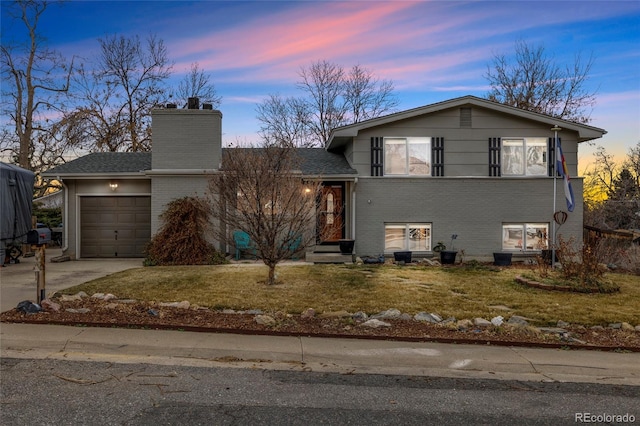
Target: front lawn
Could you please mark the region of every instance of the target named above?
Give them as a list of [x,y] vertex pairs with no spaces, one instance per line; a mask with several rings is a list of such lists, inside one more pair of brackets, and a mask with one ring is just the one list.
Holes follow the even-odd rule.
[[268,286],[264,284],[267,273],[266,265],[236,265],[154,267],[138,268],[118,273],[65,290],[66,295],[83,291],[90,295],[97,293],[111,293],[122,299],[127,298],[148,301],[168,302],[188,300],[192,304],[210,308],[242,310],[259,309],[265,312],[283,311],[298,314],[310,307],[319,312],[339,311],[375,313],[392,308],[411,314],[423,311],[460,319],[481,317],[487,319],[500,315],[507,318],[513,314],[531,318],[536,325],[555,325],[558,320],[585,325],[606,325],[616,322],[627,322],[634,325],[640,324],[640,276],[620,274],[607,274],[606,278],[619,287],[621,291],[611,294],[592,294],[560,292],[529,288],[516,283],[513,278],[529,270],[514,268],[505,269],[461,267],[442,268],[436,267],[381,265],[287,265],[277,267],[277,286]]

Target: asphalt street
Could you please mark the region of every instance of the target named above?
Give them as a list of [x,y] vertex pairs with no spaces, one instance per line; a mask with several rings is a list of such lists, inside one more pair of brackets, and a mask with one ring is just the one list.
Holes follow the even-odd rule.
[[576,424],[576,416],[625,416],[639,421],[640,387],[583,383],[540,382],[366,374],[348,374],[271,370],[218,368],[53,360],[11,359],[2,358],[1,375],[2,424],[21,425],[152,425],[246,425],[250,424],[281,425],[349,424],[356,425],[453,425],[472,424],[503,425]]

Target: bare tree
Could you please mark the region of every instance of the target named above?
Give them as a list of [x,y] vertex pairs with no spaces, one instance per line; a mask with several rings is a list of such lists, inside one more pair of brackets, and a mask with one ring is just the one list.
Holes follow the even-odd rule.
[[640,141],[635,147],[630,149],[627,158],[620,164],[616,163],[611,155],[602,147],[598,147],[595,154],[596,160],[591,169],[587,171],[584,182],[585,220],[586,224],[605,229],[640,229]]
[[98,40],[99,44],[99,52],[94,68],[90,70],[83,69],[79,72],[76,82],[82,90],[80,105],[68,118],[69,125],[76,126],[75,134],[85,134],[89,141],[91,150],[108,151],[149,151],[151,147],[150,111],[166,98],[164,83],[171,73],[171,67],[164,42],[153,35],[149,36],[144,44],[137,35],[130,38],[113,35]]
[[3,82],[2,99],[3,114],[9,117],[9,128],[3,129],[1,145],[2,151],[9,154],[19,166],[36,172],[60,162],[59,152],[64,151],[63,140],[56,138],[56,131],[53,127],[58,117],[64,112],[66,95],[69,90],[74,61],[69,64],[60,54],[47,48],[38,26],[41,18],[49,5],[48,1],[31,1],[23,0],[15,2],[5,10],[14,19],[13,23],[22,23],[27,32],[26,41],[8,40],[4,37],[1,45],[2,75]]
[[227,230],[242,230],[249,235],[256,248],[263,263],[269,267],[267,284],[271,285],[276,283],[275,269],[278,263],[291,256],[292,249],[302,250],[315,241],[315,229],[316,202],[321,192],[321,182],[305,180],[300,171],[300,160],[295,153],[295,149],[271,146],[262,148],[233,148],[225,150],[221,172],[211,179],[209,189],[212,200],[212,217],[220,222],[218,236],[222,242],[227,240]]
[[314,145],[309,138],[308,124],[310,119],[310,114],[308,108],[308,104],[301,99],[292,97],[283,98],[279,95],[271,94],[267,100],[257,106],[258,120],[262,123],[260,133],[264,143],[268,146],[299,147],[309,147]]
[[283,99],[277,95],[272,95],[257,107],[258,119],[262,123],[261,134],[266,143],[282,143],[308,147],[325,145],[329,138],[332,130],[337,127],[376,117],[393,111],[399,102],[393,93],[394,87],[391,81],[377,79],[372,72],[359,65],[354,66],[347,73],[341,65],[324,60],[312,63],[310,66],[301,68],[300,73],[301,80],[297,83],[297,87],[302,93],[301,97]]
[[211,75],[206,73],[203,69],[200,68],[198,62],[191,64],[189,73],[181,80],[178,86],[177,91],[174,97],[177,99],[183,100],[186,104],[187,99],[193,97],[197,97],[204,103],[208,103],[212,104],[213,108],[218,108],[222,102],[222,97],[218,95],[215,86],[211,81]]
[[311,119],[308,124],[314,142],[322,147],[329,138],[331,130],[346,123],[346,117],[349,106],[343,97],[345,73],[342,67],[334,63],[324,60],[312,63],[308,68],[302,68],[300,72],[301,80],[296,85],[305,93],[311,114]]
[[344,97],[349,108],[349,122],[354,123],[380,116],[393,111],[398,106],[399,102],[393,93],[394,86],[391,80],[379,80],[368,70],[359,65],[355,65],[350,70],[345,80]]
[[554,62],[554,58],[547,55],[543,46],[532,46],[521,40],[515,43],[515,57],[512,59],[502,54],[494,56],[485,76],[492,88],[486,97],[490,100],[527,110],[581,123],[589,123],[591,109],[596,101],[595,92],[587,89],[586,85],[593,63],[593,56],[584,62],[580,54],[576,55],[573,63],[563,68]]

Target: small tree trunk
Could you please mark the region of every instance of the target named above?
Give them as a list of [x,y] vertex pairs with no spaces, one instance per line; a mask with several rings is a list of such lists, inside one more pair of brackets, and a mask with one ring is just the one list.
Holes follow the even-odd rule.
[[276,282],[275,276],[275,272],[276,264],[268,264],[269,270],[268,276],[267,285],[274,285]]

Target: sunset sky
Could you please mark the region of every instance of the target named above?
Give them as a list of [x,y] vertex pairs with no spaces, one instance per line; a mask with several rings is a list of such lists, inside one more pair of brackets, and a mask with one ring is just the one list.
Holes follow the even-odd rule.
[[[270,94],[297,95],[295,85],[301,67],[322,59],[340,64],[347,68],[359,63],[378,76],[394,82],[402,110],[465,95],[485,96],[489,89],[484,75],[493,56],[499,53],[512,54],[515,41],[520,39],[534,45],[542,44],[559,65],[572,65],[576,54],[581,53],[585,61],[592,54],[595,62],[588,83],[589,89],[597,90],[597,104],[591,114],[591,125],[606,129],[609,134],[595,142],[620,157],[640,141],[640,2],[636,1],[418,1],[250,1],[73,1],[51,6],[43,16],[40,29],[51,47],[69,57],[92,58],[98,46],[97,38],[115,34],[147,36],[151,32],[164,40],[174,65],[174,79],[178,81],[195,61],[210,74],[222,101],[224,143],[238,139],[248,142],[257,142],[256,104]],[[24,30],[2,12],[2,41],[22,36]],[[590,162],[595,148],[582,144],[579,155],[581,166]]]

